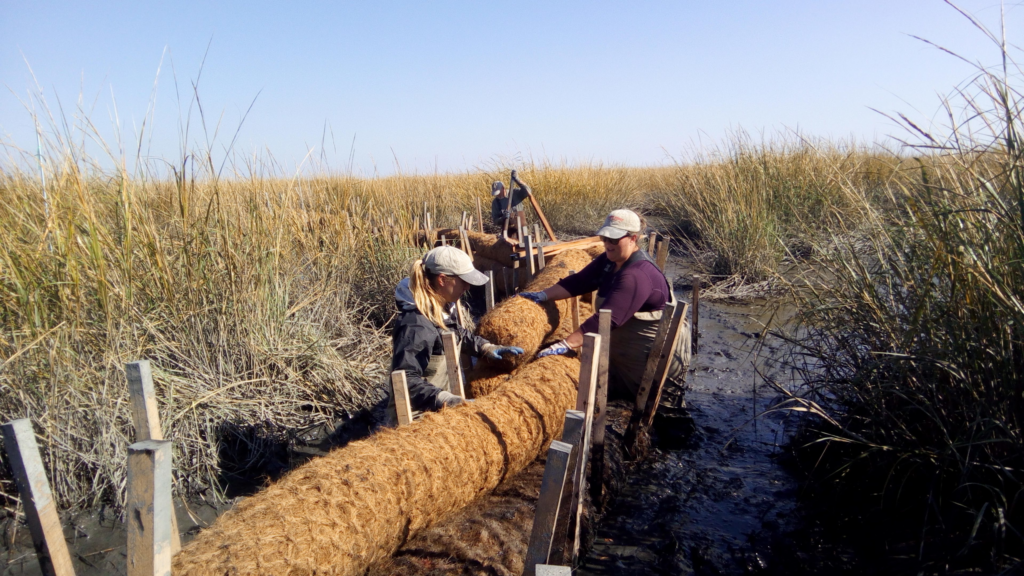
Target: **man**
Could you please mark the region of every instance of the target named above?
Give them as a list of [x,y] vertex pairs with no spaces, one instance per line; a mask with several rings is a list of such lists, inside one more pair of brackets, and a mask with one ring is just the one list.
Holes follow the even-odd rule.
[[509,201],[509,196],[502,181],[493,181],[492,186],[492,196],[491,215],[493,224],[501,231],[504,227],[506,221],[512,218],[508,223],[510,235],[515,235],[515,217],[524,211],[523,203],[528,197],[527,191],[519,187],[513,188],[511,195],[511,207]]

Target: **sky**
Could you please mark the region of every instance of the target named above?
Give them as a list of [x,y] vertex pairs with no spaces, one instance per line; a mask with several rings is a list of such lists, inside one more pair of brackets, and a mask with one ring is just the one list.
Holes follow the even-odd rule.
[[[362,175],[463,171],[525,161],[658,165],[722,143],[741,129],[758,138],[791,133],[872,143],[903,132],[886,115],[900,112],[924,124],[941,119],[939,99],[972,76],[972,67],[913,37],[923,37],[975,61],[997,64],[999,50],[949,5],[939,0],[607,1],[466,2],[195,2],[89,2],[0,0],[0,144],[35,154],[37,129],[32,110],[41,115],[40,133],[51,140],[55,130],[44,110],[64,125],[91,125],[85,149],[104,166],[121,157],[133,167],[144,120],[142,155],[151,165],[180,158],[188,121],[187,148],[209,150],[218,166],[230,148],[235,157],[272,157],[283,173],[325,162],[331,170]],[[997,31],[1001,9],[998,0],[964,0],[957,4]],[[1018,2],[1004,4],[1009,40],[1020,41],[1024,11]]]

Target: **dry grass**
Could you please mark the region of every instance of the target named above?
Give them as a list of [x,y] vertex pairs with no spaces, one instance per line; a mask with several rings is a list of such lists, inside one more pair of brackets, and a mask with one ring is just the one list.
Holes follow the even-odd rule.
[[370,564],[392,554],[404,540],[489,491],[533,462],[554,438],[560,437],[565,411],[575,405],[579,361],[562,357],[549,357],[529,364],[501,389],[470,404],[425,415],[421,421],[405,427],[382,431],[366,440],[356,442],[298,468],[257,495],[247,499],[198,536],[175,558],[174,573],[195,576],[230,573],[253,574],[362,574]]

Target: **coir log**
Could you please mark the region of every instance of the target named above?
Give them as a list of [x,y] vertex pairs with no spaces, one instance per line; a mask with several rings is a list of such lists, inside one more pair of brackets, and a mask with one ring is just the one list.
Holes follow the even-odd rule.
[[363,573],[369,565],[391,555],[407,538],[460,509],[530,465],[561,432],[566,409],[574,408],[579,369],[579,360],[553,355],[527,365],[500,389],[474,402],[424,415],[423,419],[410,425],[383,431],[365,440],[355,442],[301,466],[256,495],[246,499],[202,532],[175,557],[173,572],[179,576],[209,576],[229,574],[308,575],[314,574],[352,576]]

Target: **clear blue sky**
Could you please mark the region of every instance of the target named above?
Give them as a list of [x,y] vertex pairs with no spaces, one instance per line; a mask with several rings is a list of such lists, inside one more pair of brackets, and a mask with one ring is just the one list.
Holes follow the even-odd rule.
[[[113,142],[115,108],[125,142],[131,147],[149,103],[162,55],[150,154],[173,159],[179,152],[178,90],[185,106],[209,42],[209,51],[198,89],[210,129],[222,117],[215,153],[221,154],[250,103],[259,94],[235,146],[240,153],[269,150],[286,170],[294,169],[311,148],[337,169],[345,170],[354,136],[354,170],[365,175],[394,173],[397,158],[403,172],[461,171],[515,156],[642,165],[662,163],[699,143],[719,141],[737,126],[756,134],[796,128],[807,135],[875,141],[897,131],[892,123],[871,110],[900,111],[924,121],[937,116],[939,97],[970,76],[971,68],[907,35],[923,36],[974,59],[995,63],[998,52],[958,14],[940,0],[864,0],[612,2],[551,1],[510,3],[454,2],[90,2],[0,0],[0,139],[35,151],[35,130],[23,103],[35,87],[29,65],[54,113],[59,100],[69,118],[80,105],[106,141]],[[999,0],[964,0],[959,5],[998,28]],[[1015,1],[1006,5],[1011,40],[1019,40],[1024,11]],[[326,123],[325,151],[319,148]],[[191,137],[204,141],[194,126]]]

